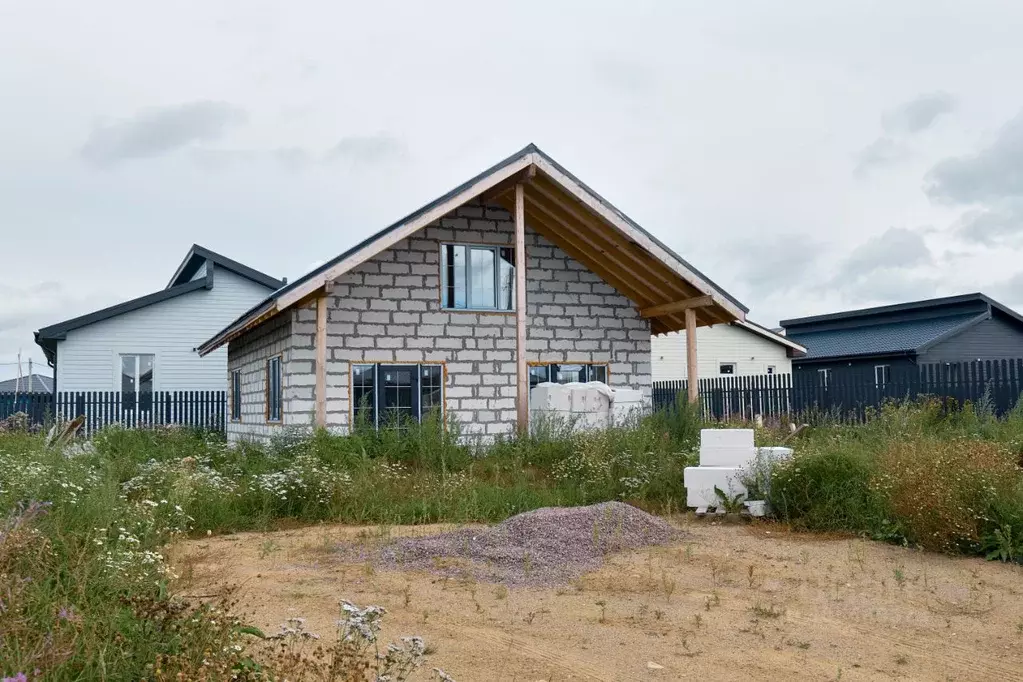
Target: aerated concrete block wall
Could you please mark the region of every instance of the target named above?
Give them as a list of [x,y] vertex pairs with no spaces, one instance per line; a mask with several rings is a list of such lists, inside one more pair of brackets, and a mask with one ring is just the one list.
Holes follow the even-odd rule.
[[[346,431],[351,421],[350,380],[352,363],[445,363],[445,410],[461,422],[463,433],[493,436],[514,431],[516,419],[515,313],[464,312],[443,310],[440,303],[440,249],[442,242],[514,245],[514,218],[503,208],[477,203],[466,205],[337,279],[328,303],[327,426],[333,430]],[[529,362],[607,363],[610,386],[641,389],[648,401],[651,387],[650,327],[632,302],[564,252],[530,229],[527,221],[527,349]],[[315,411],[315,302],[297,311],[293,326],[285,380],[287,425],[312,425]],[[233,362],[237,340],[231,344],[230,354]]]
[[226,429],[228,441],[247,440],[265,440],[291,422],[286,402],[282,406],[282,421],[278,423],[267,422],[266,415],[267,362],[272,355],[282,355],[283,381],[285,397],[288,391],[287,369],[290,357],[290,346],[292,342],[293,314],[287,313],[271,319],[230,343],[228,354],[228,384],[230,401],[230,373],[236,370],[241,371],[241,421],[228,421]]

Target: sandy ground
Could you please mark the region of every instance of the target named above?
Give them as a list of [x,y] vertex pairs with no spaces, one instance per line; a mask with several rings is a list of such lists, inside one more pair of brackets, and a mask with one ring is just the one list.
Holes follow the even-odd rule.
[[181,577],[175,589],[186,595],[211,594],[226,586],[239,586],[240,609],[254,623],[274,631],[286,617],[306,617],[306,629],[328,636],[334,632],[338,599],[386,607],[385,637],[420,634],[436,649],[428,665],[441,667],[461,682],[485,681],[642,680],[876,680],[1023,680],[1023,568],[974,559],[956,559],[855,539],[794,534],[775,524],[731,526],[683,517],[677,521],[689,534],[682,543],[609,557],[604,568],[562,588],[543,590],[444,579],[425,573],[381,571],[368,564],[343,564],[333,550],[344,539],[376,544],[398,535],[436,533],[447,526],[375,528],[321,526],[262,534],[241,534],[184,542],[172,549],[172,562]]

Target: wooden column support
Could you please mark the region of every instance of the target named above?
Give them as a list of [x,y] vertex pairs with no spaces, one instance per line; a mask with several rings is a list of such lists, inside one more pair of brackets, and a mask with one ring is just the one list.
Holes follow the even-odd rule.
[[326,367],[327,345],[327,304],[328,298],[325,294],[316,299],[315,373],[315,428],[326,428]]
[[697,347],[696,330],[696,319],[695,308],[685,308],[686,338],[688,399],[690,404],[698,402],[699,398],[698,383]]
[[528,435],[528,399],[529,383],[526,353],[526,259],[524,234],[525,228],[525,186],[519,182],[515,187],[515,284],[516,352],[517,374],[517,428],[520,436]]

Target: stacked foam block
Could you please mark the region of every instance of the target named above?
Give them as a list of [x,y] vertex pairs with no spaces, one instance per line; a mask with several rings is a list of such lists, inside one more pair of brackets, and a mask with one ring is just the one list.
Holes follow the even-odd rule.
[[756,448],[754,444],[754,431],[750,429],[703,429],[701,433],[700,462],[698,467],[687,467],[684,471],[684,484],[687,490],[687,506],[695,508],[700,512],[719,507],[721,502],[714,489],[718,488],[732,498],[738,495],[746,496],[748,491],[740,480],[743,469],[751,466],[758,458],[774,460],[790,457],[793,451],[789,448],[777,447]]

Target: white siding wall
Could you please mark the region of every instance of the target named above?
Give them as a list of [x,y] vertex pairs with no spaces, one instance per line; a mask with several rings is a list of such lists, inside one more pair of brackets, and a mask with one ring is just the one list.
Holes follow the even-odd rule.
[[227,390],[227,355],[225,347],[201,359],[194,349],[270,293],[267,288],[221,268],[214,271],[215,282],[212,290],[199,290],[69,332],[66,340],[60,341],[57,348],[57,391],[120,391],[120,353],[155,354],[155,390]]
[[[746,329],[730,325],[716,325],[711,327],[701,327],[697,329],[697,356],[699,377],[704,378],[721,376],[719,371],[720,363],[735,363],[737,375],[766,374],[769,366],[775,367],[775,373],[791,373],[791,362],[784,347]],[[685,333],[671,333],[652,337],[652,372],[654,381],[687,379],[686,344]]]

